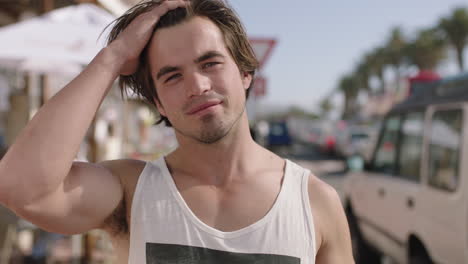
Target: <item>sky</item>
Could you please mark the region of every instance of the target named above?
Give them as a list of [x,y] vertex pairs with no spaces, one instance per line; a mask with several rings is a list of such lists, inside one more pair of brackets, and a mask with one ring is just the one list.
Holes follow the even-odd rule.
[[[319,102],[335,88],[339,78],[352,70],[364,53],[384,43],[394,26],[401,26],[406,34],[435,25],[441,17],[448,16],[455,7],[461,6],[468,7],[468,0],[399,0],[385,1],[363,0],[346,1],[326,0],[293,0],[289,1],[267,0],[231,0],[229,1],[241,18],[250,37],[274,38],[279,41],[261,73],[268,79],[267,95],[259,101],[263,105],[287,107],[285,106],[296,105],[312,111],[318,109]],[[456,72],[455,66],[448,63],[441,71],[441,75],[449,75]]]

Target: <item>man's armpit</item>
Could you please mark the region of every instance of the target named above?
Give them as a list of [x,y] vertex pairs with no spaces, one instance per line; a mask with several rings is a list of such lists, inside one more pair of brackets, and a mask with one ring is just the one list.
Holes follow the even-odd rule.
[[127,219],[127,211],[125,199],[124,197],[119,204],[115,209],[111,215],[104,221],[103,228],[113,236],[124,235],[129,233],[129,225]]

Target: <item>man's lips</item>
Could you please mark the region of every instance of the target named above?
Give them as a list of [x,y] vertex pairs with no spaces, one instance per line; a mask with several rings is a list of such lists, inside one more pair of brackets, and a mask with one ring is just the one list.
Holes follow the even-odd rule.
[[208,108],[222,103],[221,101],[214,101],[212,102],[207,102],[196,106],[191,109],[187,114],[190,115],[196,114],[196,113]]

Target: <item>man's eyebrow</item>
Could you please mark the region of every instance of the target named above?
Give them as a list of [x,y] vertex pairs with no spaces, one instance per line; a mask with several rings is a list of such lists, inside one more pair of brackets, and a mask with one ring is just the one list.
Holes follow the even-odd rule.
[[198,63],[199,63],[206,60],[216,57],[220,57],[222,58],[226,57],[222,54],[216,51],[209,51],[207,52],[198,58],[193,62]]
[[164,75],[169,73],[172,72],[180,70],[180,67],[170,66],[166,66],[162,68],[161,68],[157,74],[156,77],[157,81],[158,80]]
[[[198,63],[215,57],[219,57],[223,58],[226,57],[222,54],[216,51],[209,51],[207,52],[198,58],[193,62]],[[166,66],[162,68],[159,71],[156,76],[156,80],[159,80],[162,76],[171,72],[172,72],[180,70],[180,67],[174,66]]]

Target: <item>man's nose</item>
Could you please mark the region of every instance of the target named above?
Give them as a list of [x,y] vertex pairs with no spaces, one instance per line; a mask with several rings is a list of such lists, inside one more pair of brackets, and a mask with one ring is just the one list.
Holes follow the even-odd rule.
[[203,94],[211,89],[211,83],[210,79],[206,76],[198,72],[193,72],[195,73],[190,74],[188,79],[187,77],[187,86],[186,84],[187,90],[187,94],[189,97],[202,95]]

